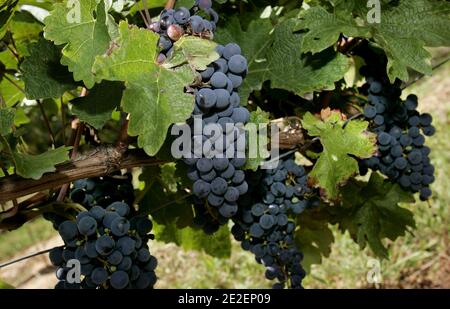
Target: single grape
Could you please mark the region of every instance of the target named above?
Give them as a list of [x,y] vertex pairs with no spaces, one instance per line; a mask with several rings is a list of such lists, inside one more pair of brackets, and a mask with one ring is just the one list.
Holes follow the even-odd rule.
[[78,229],[81,235],[88,236],[90,236],[96,233],[97,225],[97,221],[93,218],[89,216],[90,217],[85,217],[80,220],[78,224]]
[[96,249],[99,254],[104,256],[108,255],[113,251],[115,244],[114,240],[109,236],[107,235],[101,235],[96,241],[95,245]]
[[74,239],[78,234],[78,230],[77,225],[75,222],[71,221],[65,221],[59,226],[59,230],[58,231],[64,241]]
[[113,234],[114,235],[119,237],[123,236],[128,233],[128,232],[130,228],[130,224],[128,220],[122,217],[117,217],[111,224],[111,231]]
[[177,9],[173,15],[176,22],[182,25],[186,24],[189,20],[190,16],[190,13],[188,9],[184,7],[179,7],[181,8]]
[[91,279],[94,284],[98,286],[99,286],[105,283],[108,278],[108,273],[104,268],[98,267],[93,270],[91,274]]
[[240,55],[242,52],[240,46],[234,43],[228,43],[224,48],[223,53],[223,57],[228,60],[233,56],[236,55]]
[[226,88],[228,80],[228,78],[224,73],[220,72],[215,72],[212,76],[210,80],[211,85],[216,88]]
[[116,271],[111,275],[110,282],[111,286],[115,289],[124,289],[129,283],[129,277],[127,273],[123,271]]

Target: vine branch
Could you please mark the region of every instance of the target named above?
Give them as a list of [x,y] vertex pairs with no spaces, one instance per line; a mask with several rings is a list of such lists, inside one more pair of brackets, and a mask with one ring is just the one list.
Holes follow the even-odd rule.
[[58,188],[65,184],[72,182],[79,179],[98,177],[110,174],[118,170],[151,165],[163,164],[165,161],[156,159],[148,156],[141,150],[131,150],[124,152],[115,147],[100,147],[74,160],[58,165],[55,172],[44,174],[40,180],[25,179],[17,175],[8,176],[0,179],[0,202],[6,202],[20,197],[54,188]]

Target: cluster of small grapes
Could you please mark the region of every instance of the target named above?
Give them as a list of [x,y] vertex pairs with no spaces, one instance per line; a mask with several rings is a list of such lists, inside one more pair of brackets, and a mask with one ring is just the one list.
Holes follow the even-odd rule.
[[[84,179],[78,180],[74,182],[70,193],[70,197],[72,201],[81,205],[88,210],[94,206],[98,205],[104,208],[114,202],[124,202],[130,205],[134,203],[134,189],[132,183],[132,176],[130,173],[122,175],[119,171],[110,175],[96,178]],[[59,225],[68,218],[55,213],[43,213],[45,219],[53,223],[53,227],[57,230]],[[72,215],[75,216],[76,212]]]
[[[124,202],[115,202],[104,208],[95,205],[88,211],[79,213],[75,221],[64,221],[59,227],[58,231],[64,242],[64,246],[54,248],[49,254],[52,264],[58,267],[56,274],[59,281],[55,288],[60,289],[123,289],[127,288],[142,289],[153,288],[157,279],[154,271],[157,266],[157,259],[151,255],[147,244],[149,240],[154,238],[151,232],[153,226],[151,221],[145,217],[132,217],[129,221],[130,207]],[[72,278],[68,281],[70,269],[74,266],[71,261],[75,260],[79,262],[83,278]]]
[[424,145],[426,136],[433,136],[436,130],[432,125],[432,116],[427,113],[421,114],[417,111],[418,101],[416,95],[409,95],[403,103],[400,98],[401,90],[397,87],[385,84],[373,78],[367,78],[367,83],[363,88],[363,92],[367,93],[369,102],[364,109],[364,116],[371,121],[373,131],[377,133],[378,154],[369,159],[363,160],[361,166],[361,170],[364,174],[368,168],[379,171],[398,183],[404,188],[414,192],[420,192],[420,200],[428,200],[433,193],[428,186],[434,182],[434,167],[429,160],[430,148]]
[[[216,24],[218,20],[218,15],[212,8],[212,0],[197,0],[195,4],[190,10],[184,7],[181,7],[175,10],[173,9],[166,9],[161,12],[159,21],[150,24],[150,30],[160,35],[158,46],[161,51],[156,62],[162,63],[173,54],[173,44],[181,38],[184,34],[202,36],[212,38],[213,34],[216,29]],[[211,18],[211,20],[207,20],[196,14],[200,10],[206,12]]]
[[[240,106],[240,98],[237,91],[247,71],[247,61],[241,54],[241,48],[236,44],[231,43],[225,46],[218,45],[217,51],[221,57],[201,73],[203,85],[196,93],[196,102],[191,123],[194,151],[193,158],[184,158],[185,163],[189,165],[188,177],[194,182],[193,192],[198,199],[195,207],[196,211],[195,223],[209,233],[215,232],[221,224],[225,224],[238,210],[237,200],[248,191],[248,185],[245,179],[245,174],[241,169],[246,164],[245,151],[246,142],[245,137],[244,124],[249,120],[250,114],[246,108]],[[196,120],[200,116],[202,120],[201,124],[204,129],[197,135]],[[204,157],[198,158],[197,149],[203,150]]]
[[308,177],[303,166],[297,164],[290,158],[280,162],[277,168],[263,171],[247,177],[250,184],[250,191],[239,202],[239,213],[233,220],[235,224],[232,228],[232,233],[237,241],[241,241],[242,248],[251,252],[255,255],[257,261],[266,267],[265,277],[270,280],[278,279],[278,283],[273,284],[273,288],[283,288],[287,285],[291,288],[302,288],[301,283],[305,273],[301,265],[303,255],[296,247],[294,243],[294,235],[296,226],[295,222],[289,219],[290,214],[297,215],[301,213],[307,208],[316,207],[319,201],[307,185]]
[[[219,45],[216,50],[220,58],[208,66],[206,70],[199,72],[200,85],[195,88],[195,99],[196,103],[192,117],[188,122],[191,127],[194,152],[184,156],[184,161],[189,167],[188,176],[193,182],[194,204],[196,212],[195,224],[209,234],[213,233],[238,211],[237,199],[248,191],[248,186],[245,180],[245,173],[240,169],[246,164],[245,153],[245,133],[242,126],[248,121],[250,114],[247,109],[240,106],[240,98],[237,91],[247,73],[248,67],[246,58],[241,55],[241,48],[236,44],[231,43],[225,46]],[[170,56],[173,44],[184,34],[196,35],[211,38],[218,20],[217,13],[211,8],[212,2],[199,0],[190,11],[184,7],[176,10],[165,10],[161,13],[160,20],[149,27],[160,36],[159,46],[161,51],[158,61],[163,61]],[[212,17],[212,22],[190,13],[196,13],[200,8]]]

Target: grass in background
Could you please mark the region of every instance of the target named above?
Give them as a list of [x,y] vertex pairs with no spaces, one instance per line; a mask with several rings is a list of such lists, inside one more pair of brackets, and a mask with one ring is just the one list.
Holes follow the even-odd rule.
[[33,221],[26,224],[20,228],[16,230],[9,232],[4,232],[0,233],[0,261],[4,261],[13,256],[19,252],[31,246],[33,246],[37,243],[41,241],[46,240],[58,234],[52,229],[52,224],[42,218]]

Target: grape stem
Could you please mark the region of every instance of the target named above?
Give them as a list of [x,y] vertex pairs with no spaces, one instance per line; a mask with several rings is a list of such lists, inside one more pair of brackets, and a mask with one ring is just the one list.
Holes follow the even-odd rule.
[[36,100],[37,104],[38,104],[39,108],[44,120],[49,136],[53,146],[54,148],[56,145],[56,139],[54,134],[50,125],[50,122],[46,114],[43,106],[41,100]]
[[168,0],[165,6],[165,9],[173,9],[175,5],[176,0]]

